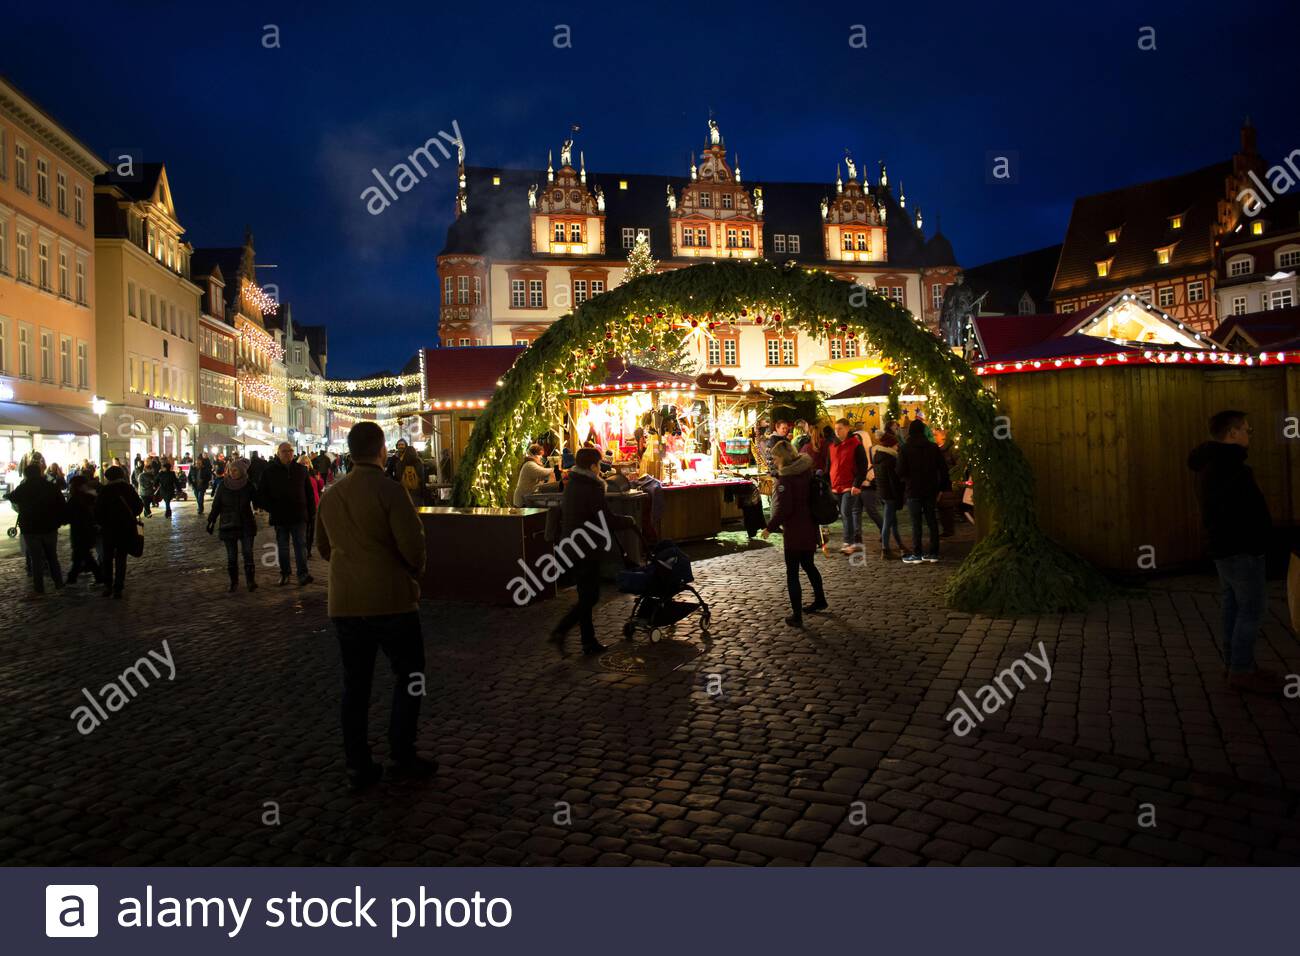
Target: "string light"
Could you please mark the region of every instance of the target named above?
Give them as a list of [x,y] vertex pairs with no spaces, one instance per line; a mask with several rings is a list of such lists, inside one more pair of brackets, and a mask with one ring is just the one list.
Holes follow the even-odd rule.
[[359,380],[332,380],[303,378],[289,380],[289,388],[305,391],[323,391],[329,393],[365,392],[421,385],[421,374],[416,372],[411,374],[392,376],[382,376]]
[[278,310],[278,302],[260,286],[253,282],[248,282],[244,288],[244,296],[254,304],[265,315],[274,315]]
[[244,324],[237,332],[238,337],[247,343],[252,350],[267,353],[273,361],[279,362],[284,360],[285,349],[266,331],[252,324]]

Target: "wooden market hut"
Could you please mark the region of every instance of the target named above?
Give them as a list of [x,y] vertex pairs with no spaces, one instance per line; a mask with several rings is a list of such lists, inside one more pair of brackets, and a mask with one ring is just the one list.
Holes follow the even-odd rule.
[[459,467],[463,452],[477,419],[493,395],[501,379],[524,350],[523,346],[485,346],[456,348],[424,349],[418,357],[420,369],[424,377],[425,431],[432,436],[432,454],[438,459],[443,449],[451,449],[453,468]]
[[[1300,521],[1300,443],[1287,428],[1300,408],[1300,350],[1240,353],[1205,347],[1179,349],[1168,343],[1146,344],[1108,339],[1076,331],[1077,321],[1069,321],[1035,342],[1018,341],[987,352],[973,366],[996,393],[1013,438],[1028,458],[1034,473],[1038,521],[1049,535],[1105,570],[1135,574],[1170,571],[1203,560],[1204,548],[1192,473],[1186,464],[1189,451],[1208,438],[1208,417],[1223,409],[1239,409],[1249,414],[1254,430],[1248,458],[1277,526],[1294,529]],[[1040,328],[1053,324],[1045,317],[1031,317]],[[983,335],[986,348],[996,336]],[[1001,324],[1019,317],[996,317]]]

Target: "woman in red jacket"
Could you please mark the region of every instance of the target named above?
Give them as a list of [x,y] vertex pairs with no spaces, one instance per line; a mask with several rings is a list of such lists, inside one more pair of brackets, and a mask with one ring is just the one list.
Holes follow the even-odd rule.
[[[782,530],[787,579],[792,612],[784,621],[793,628],[802,626],[802,612],[816,613],[827,608],[822,578],[814,563],[814,555],[819,545],[819,530],[810,510],[810,485],[813,469],[812,459],[805,454],[798,454],[787,441],[780,441],[772,447],[772,461],[777,474],[771,519],[763,533],[764,538],[774,530]],[[813,589],[814,601],[803,607],[799,568],[805,572]]]

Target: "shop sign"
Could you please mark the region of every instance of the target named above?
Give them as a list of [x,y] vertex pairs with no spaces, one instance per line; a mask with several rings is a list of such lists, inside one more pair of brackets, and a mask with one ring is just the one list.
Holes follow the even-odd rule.
[[703,388],[736,390],[740,382],[735,377],[719,372],[701,374],[697,379],[697,386]]
[[193,409],[171,403],[167,401],[159,399],[149,399],[147,402],[147,407],[154,410],[179,414],[189,414],[194,412]]

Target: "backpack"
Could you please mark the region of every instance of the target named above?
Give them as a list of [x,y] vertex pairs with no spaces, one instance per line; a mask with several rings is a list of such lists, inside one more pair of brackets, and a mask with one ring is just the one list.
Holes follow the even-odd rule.
[[408,464],[403,467],[401,478],[401,484],[408,492],[415,493],[419,493],[421,489],[418,471],[413,465]]
[[809,487],[809,506],[813,520],[819,525],[829,525],[840,519],[840,510],[836,497],[832,492],[830,482],[824,475],[814,474],[811,479]]

